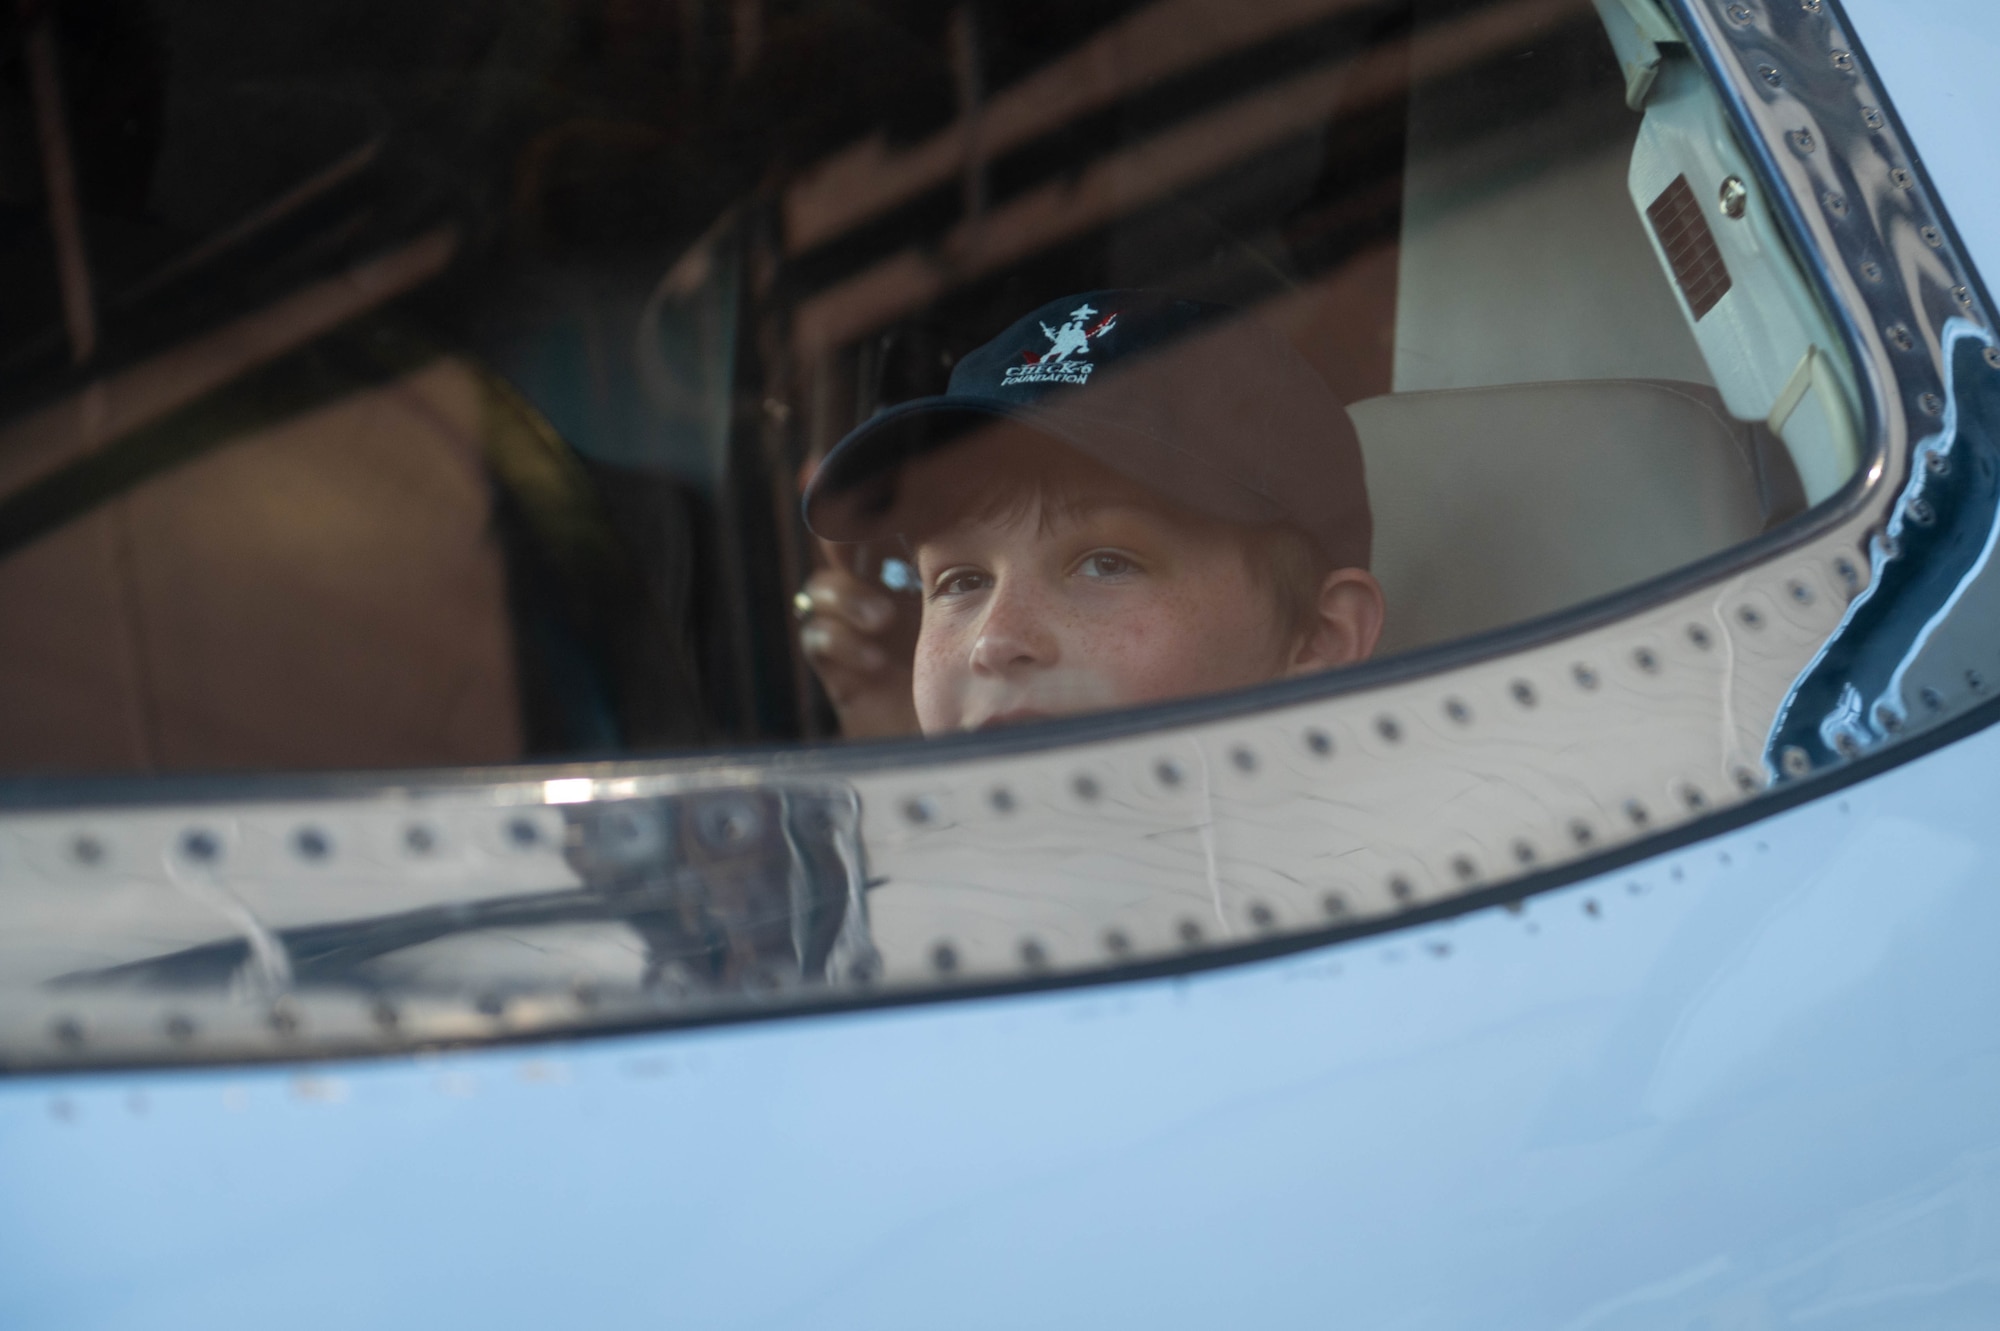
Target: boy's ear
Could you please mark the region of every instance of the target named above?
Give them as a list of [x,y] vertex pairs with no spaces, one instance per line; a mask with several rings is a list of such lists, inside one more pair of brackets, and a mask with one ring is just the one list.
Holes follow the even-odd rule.
[[1385,600],[1379,583],[1365,568],[1342,568],[1329,571],[1319,587],[1314,618],[1300,636],[1285,674],[1295,676],[1357,663],[1370,657],[1380,636],[1385,613]]

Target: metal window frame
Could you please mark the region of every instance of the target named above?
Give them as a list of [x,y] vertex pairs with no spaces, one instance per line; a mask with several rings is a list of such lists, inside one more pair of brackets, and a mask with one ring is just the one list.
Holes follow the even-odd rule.
[[[1413,925],[1528,895],[1740,825],[1920,753],[1997,717],[1976,676],[1939,688],[1971,663],[1923,658],[1937,621],[1985,581],[1983,565],[1962,569],[1951,601],[1924,619],[1885,614],[1858,628],[1857,607],[1915,595],[1901,571],[1936,564],[1912,505],[1954,501],[1976,469],[1924,464],[1975,447],[1959,437],[2000,392],[1988,299],[1836,0],[1670,0],[1691,49],[1724,97],[1803,268],[1840,325],[1860,388],[1867,456],[1854,482],[1799,521],[1707,561],[1551,618],[1330,676],[992,736],[471,771],[0,784],[0,878],[48,892],[88,892],[95,868],[63,860],[83,839],[111,849],[119,892],[219,891],[222,908],[257,914],[235,890],[259,874],[258,892],[318,871],[273,858],[307,824],[386,847],[414,820],[451,824],[478,853],[424,887],[429,901],[572,874],[559,834],[586,808],[687,799],[747,788],[853,791],[868,862],[853,867],[873,939],[824,983],[612,995],[526,993],[491,1001],[475,992],[397,1004],[386,1021],[379,995],[289,988],[138,1003],[116,993],[43,986],[0,1006],[0,1066],[14,1069],[299,1058],[777,1016],[1178,973]],[[1885,724],[1831,731],[1791,705],[1805,683],[1840,685],[1855,661],[1902,661]],[[553,834],[511,851],[500,828],[527,812]],[[185,847],[210,834],[229,865],[190,874]],[[354,871],[393,892],[400,870],[388,854]],[[1993,526],[1985,495],[1971,495],[1954,521]]]

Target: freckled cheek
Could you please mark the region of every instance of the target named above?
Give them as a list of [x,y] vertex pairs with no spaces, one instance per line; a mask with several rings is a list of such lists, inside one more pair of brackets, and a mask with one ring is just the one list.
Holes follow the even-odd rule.
[[926,732],[955,726],[958,719],[960,691],[969,668],[968,651],[955,642],[954,636],[938,627],[935,621],[927,620],[920,629],[913,659],[913,681],[914,699],[920,722]]

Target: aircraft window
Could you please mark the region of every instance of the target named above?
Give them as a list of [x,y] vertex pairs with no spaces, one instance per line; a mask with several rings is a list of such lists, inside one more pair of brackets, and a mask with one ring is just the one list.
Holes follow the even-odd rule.
[[1853,372],[1709,83],[1653,0],[1121,0],[1113,5],[778,1],[636,6],[597,0],[142,4],[75,0],[11,12],[0,40],[0,245],[12,298],[0,318],[0,771],[17,775],[438,767],[954,733],[1236,690],[1440,646],[1600,600],[1738,547],[1834,496],[1863,463]]

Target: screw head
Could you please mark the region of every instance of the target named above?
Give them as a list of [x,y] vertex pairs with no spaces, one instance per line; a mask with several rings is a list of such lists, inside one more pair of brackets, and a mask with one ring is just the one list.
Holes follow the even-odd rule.
[[1925,415],[1936,416],[1942,413],[1943,406],[1942,400],[1937,393],[1925,392],[1919,396],[1919,406]]
[[1721,212],[1728,218],[1739,219],[1744,216],[1747,209],[1748,190],[1741,178],[1733,175],[1726,178],[1719,188],[1718,201]]
[[1880,264],[1871,260],[1863,262],[1859,267],[1859,271],[1864,280],[1873,283],[1881,281],[1883,274]]
[[1921,227],[1919,233],[1924,242],[1931,248],[1936,249],[1942,247],[1943,237],[1937,226],[1926,225]]
[[1863,107],[1862,118],[1865,126],[1871,130],[1879,130],[1884,127],[1885,119],[1881,111],[1874,107]]
[[2000,369],[2000,346],[1989,345],[1983,349],[1982,356],[1989,367]]
[[1836,50],[1831,53],[1830,59],[1833,66],[1837,71],[1850,72],[1854,69],[1854,60],[1851,52],[1844,50]]
[[1900,351],[1911,351],[1915,345],[1913,336],[1907,326],[1901,323],[1889,325],[1884,331],[1885,338]]
[[1780,766],[1788,776],[1799,777],[1809,774],[1812,766],[1810,756],[1799,746],[1786,746],[1780,753]]
[[1890,178],[1893,185],[1898,189],[1907,191],[1914,187],[1914,175],[1906,168],[1898,167],[1891,170]]
[[1788,136],[1789,140],[1796,151],[1803,155],[1813,153],[1817,148],[1816,140],[1809,130],[1799,129],[1790,132]]
[[1952,293],[1954,299],[1962,308],[1970,309],[1972,304],[1972,297],[1968,286],[1962,284],[1952,287]]
[[1822,201],[1826,211],[1836,217],[1845,217],[1849,210],[1849,206],[1844,196],[1830,191],[1823,195]]
[[1783,76],[1777,68],[1768,64],[1758,66],[1757,72],[1760,79],[1773,89],[1782,86]]
[[1748,24],[1753,19],[1753,14],[1747,5],[1736,3],[1728,6],[1727,13],[1730,20],[1738,24]]

